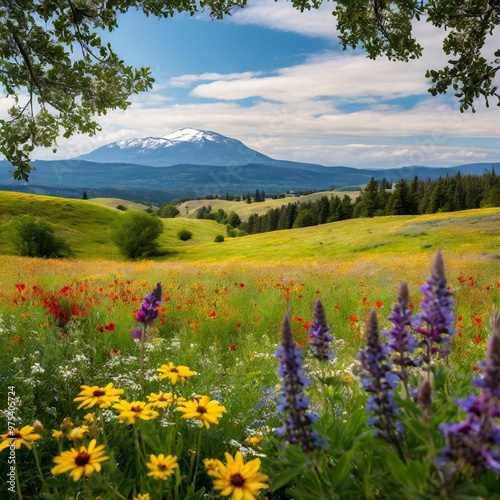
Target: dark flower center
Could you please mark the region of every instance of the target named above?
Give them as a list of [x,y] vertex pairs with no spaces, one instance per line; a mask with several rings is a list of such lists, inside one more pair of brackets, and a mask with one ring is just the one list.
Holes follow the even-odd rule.
[[237,474],[232,474],[230,477],[230,481],[233,486],[238,487],[242,487],[245,482],[245,478],[242,477],[240,473],[235,473]]
[[170,369],[170,372],[173,373],[178,373],[178,369],[175,367],[174,367]]
[[82,451],[77,455],[75,459],[75,463],[79,466],[84,466],[88,464],[90,460],[91,456],[90,454],[84,451]]
[[199,405],[196,409],[197,412],[202,414],[207,412],[207,409],[203,406]]
[[10,433],[9,432],[7,438],[10,439],[22,439],[22,436],[20,432],[21,431],[15,430]]
[[94,397],[100,397],[105,395],[106,393],[105,391],[101,389],[98,389],[94,391],[93,394]]
[[162,464],[158,464],[157,467],[159,471],[163,471],[167,470],[167,466],[165,464],[161,463]]
[[140,413],[142,409],[140,405],[136,405],[136,406],[131,407],[131,411],[138,413]]

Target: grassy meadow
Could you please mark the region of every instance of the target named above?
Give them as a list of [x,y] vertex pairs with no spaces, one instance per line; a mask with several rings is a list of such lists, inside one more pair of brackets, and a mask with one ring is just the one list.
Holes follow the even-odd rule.
[[[492,329],[489,316],[500,303],[500,208],[444,214],[357,219],[307,228],[213,241],[216,234],[225,234],[225,228],[213,221],[184,218],[165,219],[161,245],[169,250],[167,257],[137,262],[124,262],[112,242],[112,228],[123,214],[118,210],[83,201],[0,192],[0,340],[3,347],[0,374],[0,433],[5,440],[12,423],[18,431],[38,420],[44,426],[32,429],[39,437],[15,450],[16,476],[13,488],[7,460],[0,462],[0,498],[196,499],[229,497],[234,500],[260,498],[276,499],[443,498],[500,498],[500,473],[474,466],[440,467],[435,461],[446,443],[438,425],[462,420],[465,414],[454,402],[477,392],[470,383],[480,373]],[[399,284],[405,280],[409,288],[409,310],[418,313],[423,297],[420,288],[427,280],[437,249],[443,254],[447,284],[453,294],[456,330],[447,359],[433,358],[426,370],[413,367],[407,385],[417,388],[427,376],[433,388],[432,404],[424,411],[401,386],[396,396],[406,433],[399,445],[374,437],[366,407],[367,395],[360,380],[359,352],[366,347],[366,317],[375,309],[381,330],[388,330]],[[303,351],[304,374],[313,382],[302,388],[310,399],[308,411],[318,416],[314,429],[328,444],[310,452],[276,434],[286,416],[277,410],[285,383],[278,375],[279,359],[274,355],[281,342],[286,310],[294,341]],[[72,246],[75,256],[66,260],[18,258],[8,239],[7,222],[14,214],[33,213],[50,221]],[[75,400],[84,385],[103,389],[110,383],[123,390],[122,401],[151,403],[161,393],[170,395],[169,405],[149,407],[158,416],[131,422],[111,406],[80,408]],[[66,473],[53,473],[53,459],[72,448],[89,450],[93,439],[104,446],[106,461],[77,481]],[[330,360],[318,361],[307,344],[318,298],[323,305],[332,339]],[[141,304],[159,282],[163,288],[157,318],[147,326],[145,342],[132,338]],[[175,408],[204,394],[226,410],[207,426],[201,416],[188,419]],[[183,380],[159,379],[159,368],[170,363],[197,373]],[[178,467],[154,468],[160,454],[176,457]],[[232,466],[225,452],[235,457],[238,451],[254,469]],[[193,239],[183,243],[175,236],[181,227],[193,231]],[[146,475],[155,469],[161,479]],[[1,458],[11,456],[4,445]]]

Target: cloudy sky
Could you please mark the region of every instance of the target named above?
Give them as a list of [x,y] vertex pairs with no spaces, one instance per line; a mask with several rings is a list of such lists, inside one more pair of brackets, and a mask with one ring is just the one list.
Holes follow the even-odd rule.
[[[460,113],[452,95],[434,98],[427,92],[428,84],[424,76],[426,69],[442,67],[447,58],[441,51],[442,32],[424,23],[415,31],[425,48],[423,58],[411,63],[390,62],[384,59],[371,61],[360,52],[342,51],[337,39],[331,3],[326,2],[319,11],[301,13],[293,9],[289,3],[270,0],[249,0],[249,5],[223,21],[216,21],[202,15],[193,18],[182,15],[160,21],[135,12],[122,16],[119,28],[109,37],[116,51],[129,65],[150,66],[156,82],[152,91],[134,97],[132,106],[126,111],[111,112],[101,119],[103,131],[95,138],[78,137],[61,143],[56,158],[67,158],[88,152],[102,145],[121,139],[163,135],[179,128],[188,127],[214,131],[243,141],[246,145],[274,158],[355,167],[385,167],[396,168],[407,165],[451,166],[467,163],[500,161],[500,109],[494,105],[488,109],[479,103],[477,113]],[[37,158],[55,158],[50,151],[37,151]]]

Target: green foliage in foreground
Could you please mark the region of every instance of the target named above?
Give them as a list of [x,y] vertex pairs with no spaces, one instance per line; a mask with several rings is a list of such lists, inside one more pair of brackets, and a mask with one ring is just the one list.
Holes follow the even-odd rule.
[[[30,425],[37,417],[46,428],[35,443],[40,469],[33,453],[24,446],[15,454],[24,498],[119,498],[149,492],[152,499],[169,498],[218,498],[212,487],[212,478],[202,465],[205,458],[224,460],[223,452],[245,452],[247,461],[259,457],[262,471],[270,477],[270,488],[261,492],[271,499],[409,499],[444,498],[449,499],[498,498],[500,475],[489,472],[478,474],[465,466],[451,482],[434,460],[445,445],[439,424],[464,419],[455,402],[473,393],[471,380],[485,354],[486,339],[491,332],[486,319],[494,304],[499,304],[500,276],[498,267],[476,262],[453,266],[447,273],[455,296],[461,334],[454,337],[449,361],[434,359],[429,375],[432,380],[432,402],[425,412],[403,389],[396,394],[406,431],[402,456],[391,444],[374,437],[366,409],[366,394],[357,381],[360,373],[356,358],[364,343],[364,318],[370,307],[377,307],[381,329],[389,326],[384,318],[389,314],[397,280],[390,278],[394,261],[378,269],[371,259],[359,260],[359,268],[373,266],[361,276],[347,270],[291,266],[267,270],[261,265],[239,269],[217,266],[172,268],[152,266],[149,279],[162,278],[164,291],[162,308],[143,350],[128,334],[134,323],[132,313],[150,288],[145,282],[144,268],[137,264],[137,275],[118,276],[114,268],[100,269],[101,275],[69,281],[64,270],[51,288],[32,286],[37,280],[19,282],[16,270],[11,270],[0,295],[0,340],[7,350],[1,370],[0,397],[5,398],[12,386],[16,425]],[[319,295],[326,307],[336,359],[320,363],[307,348],[302,361],[313,384],[304,388],[312,410],[320,416],[313,429],[328,440],[328,449],[304,454],[298,445],[284,447],[272,430],[283,425],[284,415],[278,411],[280,390],[275,352],[281,340],[278,334],[285,309],[293,301],[292,322],[295,342],[306,343],[312,306]],[[173,405],[161,410],[158,419],[120,424],[113,408],[78,410],[74,400],[82,384],[104,386],[110,382],[125,391],[122,398],[131,403],[160,390],[181,396],[208,395],[228,409],[218,423],[206,428],[181,418]],[[94,435],[107,446],[103,470],[77,482],[62,475],[52,476],[53,458],[63,450],[88,444]],[[166,482],[158,482],[148,476],[141,454],[149,461],[150,454],[171,454],[179,457],[179,471]],[[189,367],[198,374],[175,384],[157,378],[157,368],[168,362]],[[60,429],[67,416],[75,426],[88,424],[83,440],[74,443],[66,437],[60,444],[51,437],[52,429]],[[409,281],[424,281],[428,274],[407,260]],[[7,460],[0,461],[0,493],[7,494]],[[416,388],[427,372],[412,367],[409,385]],[[416,285],[411,285],[411,303],[417,311],[422,298]],[[87,413],[94,413],[97,420],[91,423],[83,419]],[[0,420],[2,433],[7,420]]]

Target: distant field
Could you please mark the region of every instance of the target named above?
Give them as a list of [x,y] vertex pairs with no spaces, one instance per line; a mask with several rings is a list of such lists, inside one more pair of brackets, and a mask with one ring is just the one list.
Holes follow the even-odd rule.
[[93,203],[95,203],[99,205],[104,206],[111,208],[116,208],[121,205],[128,209],[144,210],[148,208],[148,206],[143,204],[117,198],[92,198],[86,201]]
[[298,202],[302,203],[313,202],[323,196],[329,197],[338,195],[342,199],[346,194],[354,200],[360,193],[359,191],[353,192],[327,191],[301,196],[295,196],[278,199],[267,199],[263,202],[247,204],[244,200],[239,202],[214,199],[215,200],[193,200],[187,201],[178,206],[180,213],[179,217],[189,217],[194,218],[196,210],[204,206],[211,206],[213,210],[223,209],[228,213],[232,211],[236,212],[244,222],[253,214],[263,215],[271,208],[277,208],[290,203]]
[[[420,216],[396,216],[349,220],[300,229],[286,230],[235,238],[227,238],[221,243],[214,243],[216,234],[226,235],[225,227],[213,221],[186,218],[162,219],[165,228],[160,240],[161,246],[169,251],[168,255],[158,260],[219,262],[224,261],[295,261],[304,259],[323,260],[339,259],[344,260],[355,260],[361,256],[390,260],[398,256],[421,254],[430,255],[438,249],[459,255],[468,255],[470,259],[488,260],[493,268],[500,269],[500,207]],[[123,212],[86,201],[15,193],[0,192],[0,254],[15,255],[15,249],[10,240],[6,225],[12,216],[25,213],[40,216],[55,226],[57,234],[65,238],[72,247],[76,259],[89,260],[105,259],[118,261],[123,260],[112,240],[113,229],[123,216]],[[185,242],[180,241],[176,234],[182,227],[193,232],[193,238]]]

